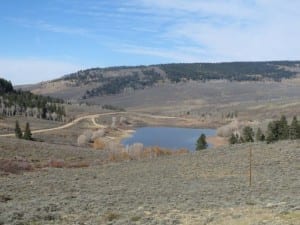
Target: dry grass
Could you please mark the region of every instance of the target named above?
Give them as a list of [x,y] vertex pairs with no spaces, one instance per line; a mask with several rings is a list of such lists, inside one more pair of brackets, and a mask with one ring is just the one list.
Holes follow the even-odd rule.
[[220,225],[244,225],[263,224],[267,224],[294,225],[299,224],[300,214],[298,211],[293,212],[289,212],[282,214],[277,213],[272,210],[256,206],[247,206],[243,207],[221,208],[213,209],[204,209],[202,215],[192,213],[183,213],[178,210],[173,210],[168,213],[164,218],[161,218],[161,214],[153,215],[157,218],[163,219],[175,217],[175,215],[180,218],[181,222],[180,224],[187,225],[197,225],[201,224]]
[[113,162],[117,162],[133,160],[151,159],[156,158],[161,156],[174,155],[178,155],[185,154],[189,153],[189,151],[185,149],[175,150],[164,149],[159,147],[154,146],[156,147],[151,147],[135,149],[134,150],[116,149],[109,152],[108,161]]
[[28,171],[35,171],[41,169],[50,167],[53,168],[81,168],[115,162],[123,162],[135,160],[152,159],[162,156],[173,155],[187,154],[189,151],[185,149],[175,151],[158,147],[152,147],[146,148],[141,144],[134,144],[131,149],[125,149],[120,145],[113,142],[104,142],[103,139],[97,139],[94,143],[94,147],[104,150],[96,151],[90,148],[82,148],[73,146],[36,142],[32,142],[11,138],[0,138],[0,172],[7,174],[11,173],[14,174],[19,174]]
[[84,161],[70,162],[65,162],[64,160],[60,159],[52,159],[50,160],[49,160],[48,164],[45,165],[45,167],[62,168],[82,168],[89,167],[90,165],[89,163]]
[[61,159],[51,159],[46,163],[34,163],[29,161],[25,159],[0,159],[0,171],[4,172],[6,174],[10,174],[8,173],[15,174],[21,174],[24,172],[34,171],[35,169],[48,168],[46,167],[59,168],[82,168],[89,167],[90,165],[91,164],[85,161],[67,162]]

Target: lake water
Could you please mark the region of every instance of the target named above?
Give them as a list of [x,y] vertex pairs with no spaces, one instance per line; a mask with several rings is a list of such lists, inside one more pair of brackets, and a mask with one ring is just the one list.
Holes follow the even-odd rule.
[[195,151],[196,141],[203,132],[207,136],[213,136],[217,133],[215,129],[197,129],[189,128],[167,127],[143,127],[136,129],[135,133],[130,137],[123,140],[122,143],[124,145],[130,145],[134,143],[143,143],[145,147],[154,146],[158,146],[170,149],[179,149],[183,148],[188,149],[191,151]]

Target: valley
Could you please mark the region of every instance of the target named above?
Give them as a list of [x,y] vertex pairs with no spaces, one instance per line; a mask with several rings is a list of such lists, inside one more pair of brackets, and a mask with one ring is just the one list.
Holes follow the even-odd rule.
[[[299,173],[300,141],[292,138],[269,143],[262,141],[229,144],[230,135],[237,133],[242,136],[245,127],[251,127],[256,134],[259,127],[268,136],[270,121],[280,121],[285,114],[287,124],[291,124],[294,116],[300,116],[300,68],[298,62],[287,61],[252,64],[233,64],[172,64],[143,67],[122,67],[85,70],[54,80],[31,85],[13,87],[23,91],[3,94],[1,98],[0,139],[0,224],[180,224],[236,224],[295,225],[299,223],[300,189]],[[132,135],[135,130],[142,127],[159,127],[216,129],[216,135],[207,137],[210,148],[191,152],[185,149],[171,150],[158,145],[146,146],[142,143],[133,143],[127,147],[121,144],[123,139]],[[15,138],[15,124],[17,119],[23,132],[27,121],[30,125],[33,140]],[[17,94],[30,90],[41,103],[23,101]],[[104,85],[109,90],[109,85],[124,81],[126,86],[118,86],[114,93],[107,93],[98,89]],[[252,150],[251,169],[252,184],[249,183],[249,154]],[[235,76],[229,76],[231,69],[236,69]],[[49,103],[37,94],[48,96]]]

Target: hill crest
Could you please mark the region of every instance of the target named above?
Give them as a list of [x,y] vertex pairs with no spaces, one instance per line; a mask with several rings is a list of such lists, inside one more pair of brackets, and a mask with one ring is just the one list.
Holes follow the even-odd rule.
[[58,79],[41,83],[37,85],[28,86],[25,88],[39,94],[54,94],[60,92],[60,97],[76,99],[88,99],[94,97],[119,94],[122,93],[129,93],[135,90],[143,89],[165,83],[174,83],[190,81],[195,81],[204,82],[212,80],[245,81],[278,81],[295,77],[300,71],[300,61],[268,61],[264,62],[237,62],[215,63],[184,63],[162,64],[146,66],[126,66],[102,68],[94,68],[78,71],[78,72],[66,75]]

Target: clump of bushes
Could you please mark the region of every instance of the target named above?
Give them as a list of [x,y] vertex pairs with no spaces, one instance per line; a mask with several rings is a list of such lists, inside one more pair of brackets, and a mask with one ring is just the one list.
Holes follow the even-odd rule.
[[105,132],[103,129],[99,129],[99,130],[93,132],[92,130],[88,130],[84,131],[84,133],[79,136],[78,135],[77,142],[78,146],[82,146],[83,147],[88,145],[89,144],[95,143],[96,140],[104,136]]
[[0,159],[0,171],[2,171],[8,173],[18,174],[23,172],[26,171],[32,171],[33,169],[33,167],[30,162],[23,158],[15,158],[13,159]]

